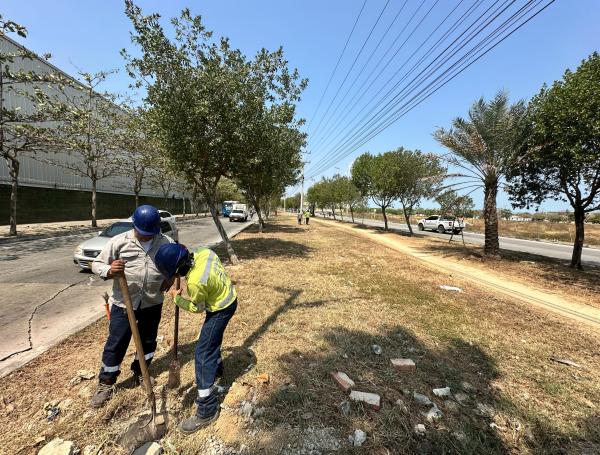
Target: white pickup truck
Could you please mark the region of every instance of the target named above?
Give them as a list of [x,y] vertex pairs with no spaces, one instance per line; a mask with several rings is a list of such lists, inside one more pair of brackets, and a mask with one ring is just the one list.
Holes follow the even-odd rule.
[[418,228],[420,231],[429,230],[437,231],[441,234],[452,231],[456,234],[460,233],[465,226],[464,221],[458,220],[453,216],[448,216],[434,215],[418,221]]

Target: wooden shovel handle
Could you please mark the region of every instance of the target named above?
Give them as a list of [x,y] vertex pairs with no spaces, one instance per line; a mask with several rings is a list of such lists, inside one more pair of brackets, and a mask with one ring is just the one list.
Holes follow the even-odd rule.
[[145,388],[150,402],[153,407],[153,417],[155,413],[155,399],[150,377],[147,363],[145,357],[141,338],[129,292],[126,278],[123,272],[116,275],[126,308],[130,327],[134,341],[136,349],[138,360],[142,374]]
[[[173,358],[176,362],[178,359],[178,343],[179,321],[179,306],[175,305],[174,323],[173,352]],[[181,285],[180,281],[180,277],[178,276],[175,281],[176,290],[179,290]]]

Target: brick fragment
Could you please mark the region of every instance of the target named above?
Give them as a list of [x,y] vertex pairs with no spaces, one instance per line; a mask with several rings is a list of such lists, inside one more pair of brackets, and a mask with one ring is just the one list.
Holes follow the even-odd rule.
[[353,390],[350,394],[350,399],[354,401],[361,401],[371,406],[374,410],[379,410],[381,401],[380,396],[377,394],[365,392],[357,391]]
[[332,377],[344,392],[348,392],[349,390],[355,386],[355,384],[353,380],[348,377],[348,375],[343,372],[331,372]]
[[391,359],[391,362],[394,369],[399,372],[407,372],[412,371],[416,369],[416,365],[412,359]]

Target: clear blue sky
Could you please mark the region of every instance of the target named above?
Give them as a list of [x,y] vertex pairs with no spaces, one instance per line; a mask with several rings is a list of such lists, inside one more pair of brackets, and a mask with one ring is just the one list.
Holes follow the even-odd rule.
[[[491,97],[500,89],[509,90],[512,99],[529,98],[544,84],[560,78],[566,68],[574,69],[582,59],[600,48],[600,0],[557,0],[553,5],[498,47],[395,124],[327,171],[325,175],[347,171],[354,157],[365,151],[378,153],[398,147],[443,153],[443,149],[432,139],[431,133],[439,126],[449,126],[453,117],[465,115],[471,103],[480,96]],[[363,2],[359,0],[298,1],[268,0],[237,0],[189,1],[171,0],[167,1],[139,1],[146,12],[156,11],[165,17],[175,16],[182,7],[189,6],[193,13],[201,14],[208,29],[230,38],[233,45],[250,55],[262,47],[270,49],[283,46],[291,66],[296,67],[310,81],[299,107],[299,115],[310,120]],[[15,38],[35,52],[51,52],[53,64],[74,75],[78,68],[91,72],[124,68],[119,52],[122,47],[130,47],[129,24],[123,13],[123,2],[119,0],[105,0],[101,2],[62,0],[52,2],[37,0],[4,0],[2,10],[4,16],[27,26],[29,33],[27,39]],[[335,78],[321,108],[322,113],[387,0],[367,0],[366,6]],[[368,58],[370,50],[405,0],[391,0],[363,56],[359,59],[357,68]],[[419,41],[419,32],[428,33],[455,4],[449,0],[441,0],[414,37],[415,43]],[[122,72],[109,80],[103,89],[119,92],[126,92],[129,78]],[[416,9],[421,0],[408,0],[405,11],[382,46],[387,46],[403,18]],[[566,208],[566,204],[549,202],[541,208],[547,210]],[[482,194],[478,191],[472,195],[479,207],[482,201]],[[510,205],[505,195],[499,197],[499,207]],[[375,96],[379,89],[374,83],[366,96]],[[306,159],[316,162],[318,150]],[[434,4],[434,0],[426,0],[424,9]],[[392,64],[383,77],[392,75]],[[464,5],[470,4],[473,0],[465,0]],[[407,51],[415,49],[407,44]],[[319,122],[317,116],[312,128]]]

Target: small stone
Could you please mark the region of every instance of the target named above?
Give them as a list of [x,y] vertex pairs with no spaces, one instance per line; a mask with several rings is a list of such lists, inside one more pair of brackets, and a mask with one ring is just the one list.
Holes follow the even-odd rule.
[[433,389],[433,394],[438,397],[442,397],[441,398],[450,396],[451,392],[451,391],[450,387],[445,387],[443,388],[439,388]]
[[395,401],[395,405],[399,407],[400,407],[401,411],[405,413],[409,412],[408,411],[408,408],[402,399],[398,399]]
[[350,399],[354,401],[360,401],[370,405],[373,409],[378,410],[380,409],[380,396],[376,394],[372,393],[357,391],[353,390],[350,394]]
[[415,392],[413,394],[413,399],[419,404],[425,406],[429,406],[433,404],[429,398],[425,395]]
[[305,420],[309,420],[313,418],[313,414],[311,412],[307,412],[302,415],[302,418]]
[[42,436],[35,438],[34,443],[36,446],[41,443],[45,441],[46,440],[45,436]]
[[367,437],[366,433],[360,429],[356,429],[352,438],[352,442],[354,447],[360,447],[366,441]]
[[351,409],[351,405],[349,401],[343,401],[339,406],[340,412],[341,412],[343,416],[347,417],[350,413]]
[[418,424],[414,426],[414,432],[418,435],[422,436],[426,434],[426,427],[422,424]]
[[382,353],[382,349],[379,345],[375,344],[374,343],[371,347],[372,351],[375,355],[381,355]]
[[159,455],[163,453],[162,447],[156,442],[148,442],[143,445],[135,450],[132,455]]
[[240,411],[241,414],[246,417],[250,417],[252,415],[253,407],[251,403],[246,401],[243,401],[241,406]]
[[453,395],[456,401],[462,404],[467,400],[468,400],[469,396],[467,394],[460,392],[457,393]]
[[462,292],[462,289],[454,286],[443,285],[439,285],[440,289],[453,292],[458,292],[458,293]]
[[394,369],[399,372],[407,372],[412,371],[416,369],[416,365],[412,359],[390,359],[391,363]]
[[411,391],[408,389],[402,389],[402,393],[403,395],[408,397],[412,395]]
[[341,389],[345,392],[347,392],[355,386],[355,382],[351,379],[349,377],[346,373],[338,371],[339,372],[331,372],[331,376]]
[[270,376],[268,373],[264,373],[259,375],[258,374],[257,379],[258,381],[263,384],[268,384],[270,381]]
[[348,359],[348,354],[345,353],[341,356],[345,359]]
[[466,392],[471,392],[475,390],[474,386],[468,382],[464,381],[462,382],[461,383],[461,388]]
[[480,415],[490,417],[494,414],[494,409],[490,406],[485,404],[479,403],[477,403],[477,410]]
[[96,446],[94,445],[87,445],[89,446],[85,446],[82,452],[82,455],[95,455],[96,453]]
[[426,419],[428,422],[432,422],[440,419],[444,416],[443,415],[442,411],[434,404],[428,412],[423,412],[422,414]]
[[38,453],[38,455],[73,455],[76,449],[75,444],[71,441],[66,441],[60,438],[55,438],[42,448]]

